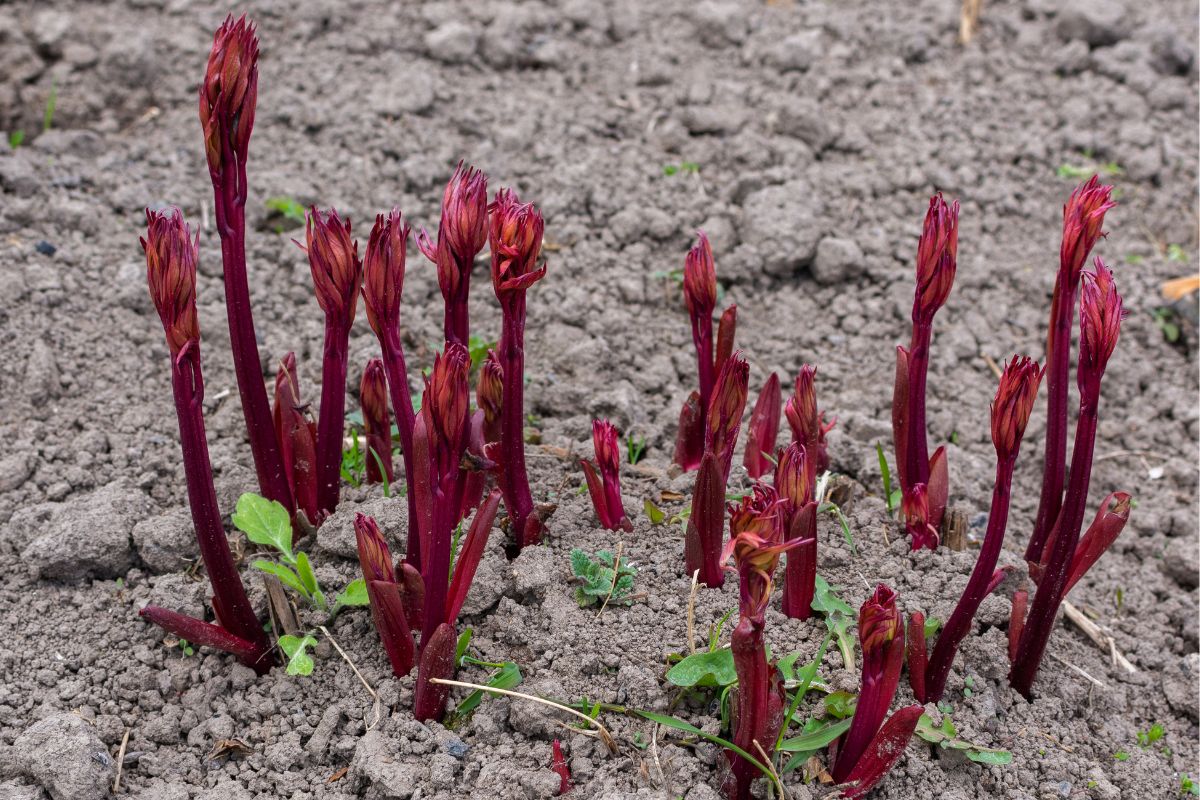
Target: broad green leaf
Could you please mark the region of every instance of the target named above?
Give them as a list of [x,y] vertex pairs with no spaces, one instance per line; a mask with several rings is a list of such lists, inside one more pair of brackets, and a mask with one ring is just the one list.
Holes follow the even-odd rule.
[[[488,687],[511,690],[521,683],[523,678],[519,666],[513,662],[503,662],[486,683]],[[481,703],[485,692],[481,690],[474,690],[455,709],[448,724],[452,726],[473,712]]]
[[287,674],[307,676],[312,674],[314,666],[313,660],[306,652],[307,647],[316,647],[317,641],[314,637],[307,635],[302,637],[291,635],[284,635],[279,638],[278,642],[280,647],[288,658],[288,662],[286,670]]
[[644,511],[651,524],[656,526],[662,524],[666,517],[666,513],[659,508],[648,498],[644,500]]
[[836,613],[851,617],[855,616],[855,610],[837,595],[836,591],[842,587],[831,586],[819,573],[815,576],[814,589],[814,598],[812,604],[812,608],[822,614]]
[[276,548],[290,563],[293,559],[291,546],[292,542],[292,532],[288,513],[282,504],[252,493],[245,493],[239,498],[232,519],[235,526],[244,533],[251,542]]
[[350,582],[335,598],[335,605],[346,607],[368,606],[369,600],[364,579],[359,578]]
[[292,589],[301,595],[307,597],[307,593],[303,584],[298,576],[289,567],[276,563],[260,559],[252,562],[252,567],[275,576],[286,586]]
[[924,634],[927,641],[933,638],[943,626],[943,622],[939,619],[935,617],[929,617],[924,624]]
[[930,743],[945,749],[952,749],[962,752],[968,759],[977,763],[992,765],[1006,765],[1012,762],[1012,753],[1005,750],[985,747],[957,738],[957,730],[948,716],[943,717],[943,723],[935,728],[929,716],[923,714],[918,721],[915,732],[917,736]]
[[468,626],[459,636],[456,645],[455,660],[455,664],[461,667],[463,658],[466,653],[473,634],[473,629]]
[[858,697],[850,692],[840,691],[828,695],[824,700],[825,709],[828,714],[839,719],[847,719],[853,716]]
[[787,752],[815,751],[827,746],[849,729],[852,721],[850,718],[837,721],[825,723],[812,732],[807,732],[799,736],[783,740],[777,749]]
[[694,653],[686,657],[667,672],[666,677],[672,684],[682,687],[700,686],[704,687],[733,685],[738,680],[731,649],[725,648],[715,651]]

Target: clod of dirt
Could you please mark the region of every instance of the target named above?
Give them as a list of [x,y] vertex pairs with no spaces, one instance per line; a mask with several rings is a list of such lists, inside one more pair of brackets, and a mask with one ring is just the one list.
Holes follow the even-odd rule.
[[115,772],[115,763],[91,726],[79,717],[70,713],[58,713],[36,723],[25,730],[13,744],[16,759],[22,770],[41,784],[53,800],[102,800],[107,797]]
[[190,512],[185,508],[176,508],[161,515],[142,520],[133,527],[131,534],[138,555],[150,572],[157,574],[176,572],[187,568],[190,562],[196,558],[198,552]]
[[35,537],[22,549],[21,558],[41,578],[64,580],[77,580],[90,575],[99,578],[113,578],[123,576],[133,565],[131,535],[134,525],[152,509],[150,499],[127,480],[121,479],[90,494],[74,496],[70,501],[52,504],[38,511],[46,520]]

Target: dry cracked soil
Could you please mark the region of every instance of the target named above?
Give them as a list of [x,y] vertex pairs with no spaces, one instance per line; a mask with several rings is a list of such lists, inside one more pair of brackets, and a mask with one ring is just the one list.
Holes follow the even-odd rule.
[[[1119,193],[1097,251],[1114,268],[1129,314],[1104,384],[1090,508],[1112,490],[1132,492],[1137,504],[1122,538],[1070,595],[1136,669],[1129,673],[1071,623],[1059,621],[1031,703],[1007,688],[1005,646],[1010,604],[1039,489],[1045,406],[1037,405],[1018,467],[1003,564],[1015,567],[1013,582],[985,602],[951,675],[946,706],[962,738],[1013,753],[1009,766],[982,765],[916,739],[874,798],[1177,798],[1198,774],[1197,375],[1194,296],[1168,308],[1160,284],[1197,270],[1197,4],[1183,0],[990,0],[974,42],[957,43],[959,3],[945,0],[906,3],[728,0],[345,3],[263,0],[247,5],[262,35],[258,116],[251,145],[248,259],[265,376],[284,352],[295,349],[308,396],[317,397],[322,324],[294,220],[267,208],[272,197],[339,208],[363,236],[371,215],[397,204],[416,225],[435,228],[442,185],[464,158],[544,209],[548,276],[530,292],[526,392],[534,495],[558,504],[547,541],[510,561],[495,533],[463,615],[479,659],[519,663],[525,692],[667,710],[715,733],[720,715],[711,695],[683,695],[664,680],[668,656],[689,649],[681,526],[647,519],[646,498],[672,517],[684,509],[692,478],[669,469],[678,408],[695,381],[688,320],[675,274],[698,227],[711,236],[726,304],[735,301],[754,394],[773,370],[787,382],[803,362],[818,364],[820,405],[838,419],[829,446],[854,549],[831,514],[820,520],[820,571],[854,607],[882,580],[897,589],[903,609],[946,619],[978,550],[911,553],[883,501],[875,444],[889,448],[893,345],[907,338],[917,234],[928,196],[938,189],[962,202],[958,281],[936,324],[928,397],[930,441],[949,444],[952,501],[977,537],[987,519],[993,464],[987,421],[996,364],[1018,351],[1042,359],[1063,203],[1078,180],[1097,170]],[[0,3],[0,234],[0,554],[0,798],[94,800],[110,795],[120,760],[119,795],[147,799],[551,797],[551,740],[562,739],[579,798],[717,798],[719,749],[645,721],[606,713],[619,755],[527,702],[491,698],[455,730],[411,718],[412,678],[394,679],[365,612],[343,612],[317,646],[312,677],[253,673],[207,648],[188,654],[136,616],[147,601],[202,614],[208,601],[189,522],[163,335],[146,290],[138,238],[145,208],[177,204],[202,230],[198,297],[209,391],[204,409],[222,511],[254,485],[225,330],[220,258],[196,110],[196,88],[223,6],[174,0]],[[622,471],[632,534],[602,531],[580,489],[594,416],[647,441],[644,460]],[[352,511],[375,513],[396,544],[405,508],[377,487],[348,489],[343,507],[308,546],[326,587],[354,577]],[[633,603],[580,609],[570,582],[569,550],[617,549],[638,569]],[[404,339],[413,365],[428,366],[440,335],[441,306],[433,270],[412,248],[403,312]],[[813,657],[825,627],[784,618],[775,601],[766,626],[772,651]],[[481,260],[471,301],[473,331],[496,337],[500,317]],[[695,602],[700,640],[736,602],[736,580]],[[859,673],[833,648],[820,671],[832,689],[855,689]],[[351,336],[352,373],[377,351],[361,314]],[[792,772],[784,785],[797,800],[829,793]],[[488,668],[466,666],[460,677],[486,680]],[[259,609],[265,593],[243,561]],[[375,705],[347,660],[379,695]]]

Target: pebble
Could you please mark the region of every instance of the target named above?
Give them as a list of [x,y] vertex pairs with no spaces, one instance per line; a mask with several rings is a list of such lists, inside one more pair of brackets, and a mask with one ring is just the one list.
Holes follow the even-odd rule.
[[424,44],[431,57],[448,64],[462,63],[472,60],[475,56],[480,36],[479,28],[460,21],[452,21],[444,24],[426,34],[424,38]]
[[89,576],[103,579],[123,576],[133,563],[130,541],[132,529],[151,510],[151,500],[123,478],[91,493],[77,495],[71,501],[55,504],[48,510],[49,520],[23,550],[21,558],[41,578],[76,580]]
[[814,278],[820,285],[832,285],[847,282],[861,275],[863,271],[863,253],[854,241],[835,237],[826,237],[819,242],[811,270]]
[[1065,40],[1080,39],[1095,48],[1114,44],[1128,35],[1125,5],[1119,0],[1065,0],[1059,10],[1056,28],[1058,35]]
[[12,745],[16,762],[54,798],[76,800],[102,800],[109,796],[109,790],[114,778],[115,765],[107,750],[90,725],[76,715],[64,712],[52,715],[33,724],[22,733]]

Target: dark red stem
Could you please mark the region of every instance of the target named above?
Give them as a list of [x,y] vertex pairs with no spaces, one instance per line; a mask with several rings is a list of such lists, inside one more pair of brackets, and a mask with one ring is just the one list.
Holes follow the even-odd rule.
[[1068,401],[1070,378],[1070,345],[1079,281],[1070,279],[1070,270],[1060,269],[1052,300],[1050,327],[1047,340],[1047,360],[1045,378],[1047,389],[1047,418],[1042,490],[1034,529],[1025,554],[1026,561],[1040,563],[1046,539],[1058,518],[1063,501],[1068,427]]
[[413,455],[413,430],[415,418],[404,353],[398,331],[388,331],[380,340],[382,355],[388,382],[389,391],[401,442],[407,492],[406,497],[408,512],[408,532],[405,561],[420,570],[420,539],[417,521],[415,478]]
[[711,315],[693,315],[691,320],[693,340],[697,356],[700,403],[700,408],[706,412],[715,380],[712,328]]
[[932,321],[919,321],[914,313],[912,341],[909,348],[907,377],[908,393],[907,411],[909,415],[905,429],[908,438],[904,454],[906,461],[902,474],[908,482],[905,492],[915,484],[927,484],[929,477],[929,463],[925,414],[925,402],[927,375],[932,328]]
[[787,553],[782,601],[782,612],[790,618],[805,620],[811,617],[815,586],[817,555],[816,520],[816,502],[810,502],[796,513],[790,526],[788,540],[800,538],[806,541]]
[[[254,669],[261,661],[269,670],[270,658],[263,658],[266,654],[252,643],[232,634],[223,628],[165,608],[154,606],[146,606],[139,611],[139,616],[190,643],[210,647],[232,654]],[[258,671],[261,675],[266,669]]]
[[[759,754],[755,744],[766,724],[769,713],[770,669],[766,656],[762,620],[742,617],[731,635],[731,649],[738,678],[734,738],[734,745],[753,755]],[[729,761],[734,783],[725,793],[731,800],[749,800],[751,786],[759,771],[755,766],[733,751],[727,750],[726,755]],[[765,751],[770,752],[773,742],[759,742]]]
[[1097,375],[1080,381],[1081,398],[1068,486],[1064,504],[1056,524],[1048,557],[1043,559],[1045,566],[1019,642],[1017,655],[1009,674],[1010,685],[1028,699],[1054,625],[1056,614],[1064,596],[1072,559],[1075,553],[1083,520],[1089,486],[1096,431],[1100,380]]
[[943,695],[948,675],[958,648],[970,631],[975,614],[990,590],[1005,534],[1011,495],[1011,484],[1015,463],[1015,455],[998,460],[989,518],[984,540],[978,557],[967,585],[946,625],[938,636],[930,657],[926,677],[926,696],[916,698],[923,703],[939,701]]
[[198,545],[213,589],[213,604],[220,624],[236,636],[254,645],[256,656],[241,659],[262,675],[271,667],[270,646],[249,601],[232,556],[225,533],[214,487],[203,418],[203,382],[198,344],[191,344],[179,353],[172,364],[172,383],[178,419],[189,502]]
[[326,322],[322,369],[322,382],[317,437],[317,458],[316,473],[318,506],[325,515],[332,514],[338,503],[340,495],[340,471],[343,449],[345,406],[345,390],[348,366],[348,350],[349,324],[327,316]]
[[510,529],[519,548],[541,542],[541,527],[535,519],[531,527],[529,521],[533,512],[533,504],[525,462],[523,386],[524,382],[524,355],[523,344],[526,313],[526,300],[524,292],[513,292],[511,299],[503,304],[503,331],[498,347],[503,369],[501,448],[501,465],[506,477],[507,494],[504,498],[510,521]]

